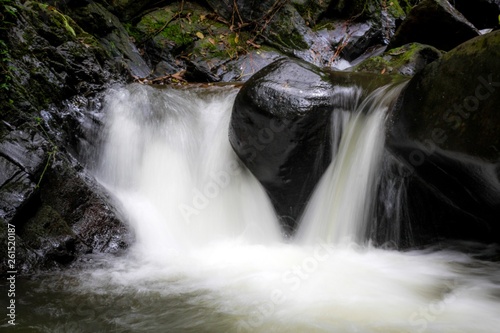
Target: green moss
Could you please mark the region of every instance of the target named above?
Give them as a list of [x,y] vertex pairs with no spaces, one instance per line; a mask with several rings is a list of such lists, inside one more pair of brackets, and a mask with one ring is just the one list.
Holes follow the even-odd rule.
[[131,23],[124,23],[123,25],[129,35],[130,36],[137,42],[141,41],[143,39],[144,35],[136,26]]
[[187,26],[185,22],[182,22],[182,19],[171,23],[160,32],[159,36],[164,39],[168,40],[175,43],[176,47],[181,48],[185,47],[193,42],[193,34]]
[[404,75],[413,75],[413,70],[409,70],[408,67],[413,68],[415,64],[411,65],[421,56],[419,54],[424,48],[429,49],[427,53],[435,52],[437,57],[438,50],[432,49],[431,47],[416,43],[412,43],[386,51],[383,55],[367,59],[353,69],[358,72],[385,73],[398,73]]
[[76,23],[70,18],[62,13],[54,7],[43,3],[38,3],[39,8],[45,11],[51,18],[51,19],[55,26],[58,26],[64,28],[71,36],[76,37],[76,34],[74,29],[72,25],[76,25]]
[[387,9],[390,14],[394,17],[399,18],[407,16],[405,11],[401,6],[397,0],[386,0],[385,3]]

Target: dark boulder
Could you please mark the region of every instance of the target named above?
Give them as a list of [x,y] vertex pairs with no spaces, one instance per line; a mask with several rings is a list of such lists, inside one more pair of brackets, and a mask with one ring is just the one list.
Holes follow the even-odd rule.
[[447,237],[500,242],[500,226],[498,219],[500,212],[500,116],[497,109],[500,104],[500,62],[500,32],[494,32],[474,39],[459,46],[425,68],[413,78],[400,98],[394,113],[387,143],[390,150],[402,161],[416,180],[408,186],[418,193],[407,199],[411,210],[425,201],[434,210],[427,212],[425,219],[413,215],[414,223],[427,232],[430,237]]
[[494,28],[500,24],[499,20],[500,10],[500,0],[456,0],[452,2],[452,3],[458,11],[460,11],[476,28],[481,29]]
[[332,155],[332,136],[341,134],[331,132],[331,117],[334,110],[353,111],[358,97],[391,80],[389,77],[327,71],[305,62],[284,58],[273,63],[252,76],[243,86],[237,96],[234,104],[230,126],[230,140],[232,147],[248,168],[264,186],[284,226],[290,231],[294,229],[296,221],[300,216],[317,182],[331,161]]
[[389,49],[401,46],[412,42],[416,42],[433,46],[439,49],[447,51],[466,41],[479,35],[479,31],[458,11],[446,0],[423,0],[411,10],[406,18],[398,28],[395,34],[391,40],[388,47]]

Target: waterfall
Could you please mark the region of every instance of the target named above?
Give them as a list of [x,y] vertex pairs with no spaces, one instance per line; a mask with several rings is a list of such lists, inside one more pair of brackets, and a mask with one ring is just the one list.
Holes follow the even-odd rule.
[[[337,111],[332,115],[339,147],[333,147],[335,157],[312,197],[295,239],[284,239],[272,207],[262,187],[240,162],[229,145],[227,134],[231,109],[237,90],[233,88],[157,88],[135,84],[110,90],[105,104],[106,122],[99,162],[93,172],[110,194],[114,204],[135,234],[134,244],[124,256],[89,255],[88,269],[26,281],[26,288],[20,288],[18,298],[30,306],[30,329],[45,332],[241,332],[402,333],[496,333],[500,324],[498,313],[500,306],[500,264],[479,259],[494,252],[492,247],[466,244],[469,255],[459,251],[431,249],[403,252],[372,247],[367,243],[382,155],[385,111],[401,87],[385,87],[375,91],[351,112]],[[397,201],[398,185],[384,180],[389,185],[387,198]]]
[[102,160],[97,177],[117,198],[136,234],[136,246],[142,247],[144,253],[154,254],[159,252],[192,248],[223,239],[239,238],[244,241],[264,244],[282,239],[274,211],[258,181],[243,167],[227,141],[231,107],[236,94],[235,90],[221,89],[212,91],[175,89],[161,90],[146,86],[132,85],[109,94],[107,104],[108,124]]
[[[385,86],[377,89],[373,92],[351,113],[341,112],[334,112],[333,118],[334,131],[341,131],[342,134],[338,149],[334,144],[333,160],[320,181],[301,219],[296,237],[298,242],[304,244],[311,244],[320,241],[338,244],[342,243],[349,244],[350,242],[363,243],[368,233],[369,222],[373,219],[373,209],[375,202],[376,187],[379,174],[379,169],[384,147],[384,122],[388,107],[394,102],[402,88],[403,84],[395,86]],[[339,128],[338,122],[347,124]]]

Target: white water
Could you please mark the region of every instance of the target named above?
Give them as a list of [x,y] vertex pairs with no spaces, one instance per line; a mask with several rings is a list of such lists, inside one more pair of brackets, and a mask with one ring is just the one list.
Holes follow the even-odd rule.
[[[386,86],[376,90],[358,106],[352,113],[341,114],[349,119],[344,128],[338,151],[334,154],[334,158],[318,185],[300,222],[300,226],[296,238],[300,244],[313,244],[319,241],[336,244],[353,242],[360,244],[364,242],[367,231],[367,225],[371,217],[376,191],[376,183],[384,145],[384,120],[388,108],[398,95],[403,86],[397,88]],[[338,149],[334,146],[334,152]]]
[[[86,323],[99,323],[102,330],[117,332],[402,332],[495,333],[500,326],[500,266],[495,263],[481,261],[465,254],[449,251],[417,251],[404,253],[372,248],[361,244],[383,141],[384,101],[374,110],[353,115],[346,126],[336,160],[327,171],[303,220],[297,240],[287,241],[283,239],[271,206],[258,182],[240,165],[227,140],[228,121],[236,91],[227,88],[214,91],[194,90],[159,90],[149,87],[134,85],[111,92],[107,104],[109,126],[98,177],[116,198],[116,202],[136,234],[136,241],[128,256],[82,274],[74,293],[97,295],[81,302],[92,307],[92,316]],[[340,242],[347,237],[351,242]],[[359,107],[366,111],[366,104]]]

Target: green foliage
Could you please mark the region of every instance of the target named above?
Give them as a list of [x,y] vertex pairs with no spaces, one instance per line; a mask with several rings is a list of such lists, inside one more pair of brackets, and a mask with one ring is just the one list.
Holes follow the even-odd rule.
[[[10,88],[10,83],[12,79],[10,72],[11,68],[9,67],[10,59],[11,61],[6,35],[7,31],[15,22],[17,10],[12,1],[10,0],[0,0],[0,69],[0,92],[7,92]],[[10,100],[9,103],[13,103]]]

